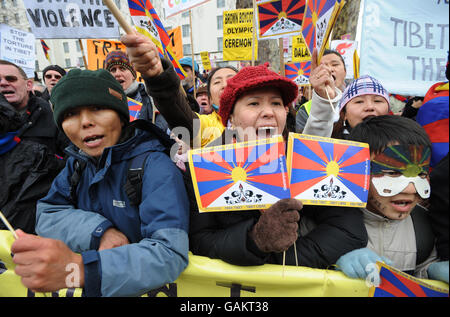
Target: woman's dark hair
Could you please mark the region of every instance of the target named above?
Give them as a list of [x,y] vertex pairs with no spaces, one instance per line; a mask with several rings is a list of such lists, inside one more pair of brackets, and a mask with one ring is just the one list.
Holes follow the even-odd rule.
[[371,117],[356,125],[351,131],[348,139],[351,140],[360,142],[369,143],[370,153],[381,153],[388,146],[394,143],[402,144],[421,145],[427,147],[431,147],[431,143],[427,134],[423,128],[414,120],[404,117],[393,115],[383,115],[381,116]]
[[236,68],[230,65],[228,65],[226,66],[218,67],[212,70],[209,74],[207,80],[207,92],[209,97],[210,95],[210,90],[211,80],[215,73],[219,70],[227,68],[232,70],[236,72],[236,73],[240,72]]
[[345,70],[346,70],[346,68],[344,60],[342,56],[338,51],[329,49],[325,49],[323,55],[321,56],[327,56],[325,55],[333,54],[339,57],[342,62],[343,65]]

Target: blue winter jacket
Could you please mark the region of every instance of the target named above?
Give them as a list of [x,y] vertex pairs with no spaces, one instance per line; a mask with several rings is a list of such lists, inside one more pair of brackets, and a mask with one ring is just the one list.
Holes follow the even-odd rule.
[[[66,149],[70,156],[65,167],[54,181],[48,195],[38,202],[37,209],[36,232],[41,236],[61,240],[67,244],[72,251],[82,254],[84,264],[85,280],[84,291],[86,296],[137,296],[177,279],[188,263],[188,228],[189,204],[181,173],[168,156],[162,152],[164,148],[158,140],[145,131],[136,130],[136,134],[125,142],[105,149],[97,163],[73,146]],[[138,208],[131,206],[124,189],[129,160],[144,152],[149,152],[145,166],[142,187],[142,199]],[[127,236],[130,244],[97,252],[103,232],[113,226]],[[77,208],[70,203],[70,178],[73,173],[75,158],[87,162],[79,183],[77,193]]]

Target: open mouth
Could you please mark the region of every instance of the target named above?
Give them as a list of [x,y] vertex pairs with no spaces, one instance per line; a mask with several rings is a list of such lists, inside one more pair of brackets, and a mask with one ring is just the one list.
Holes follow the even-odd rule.
[[1,92],[6,98],[7,95],[11,95],[15,93],[14,91],[4,90],[6,91],[1,91]]
[[83,141],[86,145],[91,146],[97,145],[101,139],[103,139],[104,136],[102,135],[92,135],[94,136],[90,136],[83,139]]
[[409,212],[412,204],[412,201],[410,200],[397,200],[391,202],[395,210],[399,212]]
[[268,126],[266,127],[262,127],[258,128],[256,132],[259,139],[260,138],[269,138],[275,135],[276,133],[276,129],[277,128]]

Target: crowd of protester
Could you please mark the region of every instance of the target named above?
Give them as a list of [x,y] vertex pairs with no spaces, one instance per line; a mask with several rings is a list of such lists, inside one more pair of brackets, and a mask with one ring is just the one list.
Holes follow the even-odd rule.
[[[177,279],[189,263],[188,252],[243,266],[283,263],[321,269],[338,269],[351,278],[368,278],[367,264],[381,261],[415,276],[449,282],[448,167],[448,138],[446,148],[432,136],[436,133],[448,133],[448,82],[434,84],[425,97],[410,96],[401,115],[393,114],[390,107],[390,94],[376,78],[364,75],[345,86],[346,71],[343,57],[336,51],[326,50],[319,63],[317,52],[313,51],[310,89],[300,88],[292,81],[271,70],[268,63],[239,69],[229,66],[214,68],[204,80],[190,57],[180,61],[188,77],[181,81],[170,62],[159,56],[156,46],[150,39],[137,34],[127,34],[120,39],[128,51],[113,51],[106,57],[105,68],[94,71],[74,69],[67,73],[57,65],[48,66],[43,73],[45,91],[38,92],[19,66],[0,59],[0,208],[16,231],[18,238],[12,245],[13,260],[23,285],[35,291],[54,291],[65,287],[66,265],[73,262],[80,267],[80,284],[86,296],[137,296]],[[297,199],[282,199],[265,210],[199,213],[187,164],[187,149],[249,141],[282,134],[286,141],[289,131],[369,143],[371,158],[371,177],[367,208],[316,206],[305,206]],[[446,103],[447,124],[429,129],[428,125],[441,102]],[[127,97],[143,104],[138,119],[130,123]],[[142,76],[143,82],[137,82],[137,72]]]

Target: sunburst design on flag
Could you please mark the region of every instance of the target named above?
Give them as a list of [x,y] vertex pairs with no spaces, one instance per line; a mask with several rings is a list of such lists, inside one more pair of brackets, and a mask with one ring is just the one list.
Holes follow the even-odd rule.
[[309,51],[312,56],[313,49],[316,47],[316,24],[319,19],[326,13],[335,6],[337,0],[309,0],[306,6],[305,14],[303,20],[302,31],[301,31],[307,45]]
[[365,206],[367,200],[370,176],[370,155],[368,145],[361,143],[344,141],[327,138],[314,137],[291,133],[289,137],[288,156],[288,168],[290,172],[290,185],[292,197],[303,200],[305,204],[311,204],[311,201],[320,200],[317,204],[327,204],[332,201],[354,203],[359,206]]
[[380,283],[378,287],[372,286],[370,290],[369,296],[378,297],[449,297],[448,291],[434,287],[422,282],[407,274],[393,268],[383,263],[377,262],[377,264],[380,268]]
[[305,61],[307,62],[302,62],[286,64],[285,67],[285,76],[290,79],[294,81],[297,85],[305,85],[309,84],[309,78],[311,70],[311,61]]
[[301,29],[305,8],[305,4],[306,0],[274,0],[274,1],[258,4],[259,37],[263,38],[269,36],[285,34],[300,31]]
[[[209,206],[223,199],[224,194],[235,186],[236,198],[240,199],[239,204],[234,204],[241,210],[246,209],[244,203],[250,202],[255,203],[255,193],[257,192],[262,195],[267,194],[277,199],[290,198],[284,152],[284,143],[281,138],[276,138],[277,142],[247,145],[242,147],[239,143],[230,148],[229,146],[215,147],[210,150],[205,149],[193,151],[189,160],[191,171],[196,189],[197,200],[202,211],[212,211],[224,209],[220,207],[214,209]],[[265,205],[263,197],[258,201]],[[223,208],[227,201],[223,200]]]

